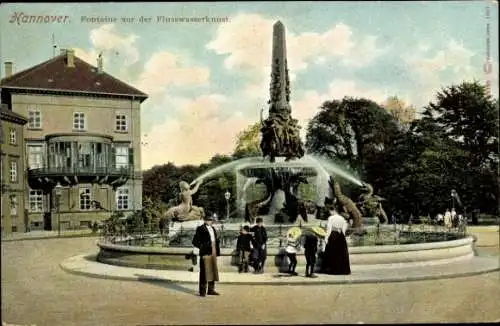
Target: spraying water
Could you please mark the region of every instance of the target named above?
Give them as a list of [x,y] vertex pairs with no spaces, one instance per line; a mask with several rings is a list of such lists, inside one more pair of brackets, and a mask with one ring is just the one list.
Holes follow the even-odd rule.
[[270,163],[264,160],[260,157],[249,157],[226,163],[222,165],[209,170],[198,177],[190,184],[193,185],[199,181],[225,172],[237,170],[248,167],[269,166],[268,168],[294,166],[298,167],[303,164],[312,165],[320,172],[319,178],[321,183],[327,182],[330,174],[334,174],[347,180],[359,186],[363,186],[363,182],[336,164],[322,157],[311,155],[307,155],[300,159],[289,162],[284,162],[278,161],[274,163]]
[[351,174],[343,169],[333,162],[327,160],[321,157],[315,156],[308,156],[312,159],[318,162],[320,166],[322,166],[325,170],[343,178],[354,183],[355,184],[359,186],[363,186],[363,182],[355,177]]
[[194,185],[195,184],[199,181],[210,177],[216,175],[223,173],[227,171],[231,171],[238,168],[239,167],[243,164],[252,162],[256,163],[257,162],[261,162],[262,160],[261,158],[257,157],[250,157],[248,158],[244,158],[234,161],[226,163],[222,165],[209,170],[204,173],[198,177],[193,181],[192,181],[190,185]]

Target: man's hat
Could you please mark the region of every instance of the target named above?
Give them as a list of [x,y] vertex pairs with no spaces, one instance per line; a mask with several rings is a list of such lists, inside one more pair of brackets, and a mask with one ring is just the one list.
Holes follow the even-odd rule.
[[217,218],[216,214],[212,214],[214,215],[205,215],[204,217],[204,221],[216,221],[217,219]]

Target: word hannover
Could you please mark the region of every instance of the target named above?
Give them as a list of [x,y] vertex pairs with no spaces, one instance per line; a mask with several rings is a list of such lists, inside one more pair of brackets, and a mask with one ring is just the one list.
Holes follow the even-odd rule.
[[23,12],[15,12],[10,18],[9,23],[13,23],[19,25],[23,24],[36,23],[40,24],[41,23],[65,23],[69,20],[69,16],[57,15],[29,15]]

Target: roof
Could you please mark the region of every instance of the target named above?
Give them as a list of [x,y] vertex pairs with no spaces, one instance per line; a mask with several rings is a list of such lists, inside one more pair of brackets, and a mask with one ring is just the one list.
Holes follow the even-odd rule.
[[99,73],[96,67],[87,63],[74,55],[74,63],[75,67],[67,67],[66,62],[66,53],[62,54],[25,70],[0,80],[0,87],[5,88],[28,90],[39,90],[59,92],[69,92],[95,94],[109,95],[136,96],[142,101],[146,99],[148,95],[110,75],[103,71]]
[[8,109],[8,106],[5,104],[1,104],[0,107],[0,116],[1,120],[6,120],[25,125],[28,121],[28,119],[23,116],[16,113]]

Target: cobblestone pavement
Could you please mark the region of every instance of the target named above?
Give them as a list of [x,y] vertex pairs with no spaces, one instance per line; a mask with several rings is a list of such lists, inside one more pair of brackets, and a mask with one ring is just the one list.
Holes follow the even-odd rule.
[[[221,285],[217,288],[222,296],[201,298],[196,295],[196,285],[183,285],[147,281],[143,282],[106,280],[68,274],[59,268],[59,263],[67,258],[78,254],[96,251],[95,238],[75,238],[2,242],[2,320],[8,324],[41,326],[100,325],[221,324],[324,323],[404,323],[473,322],[496,321],[500,319],[500,273],[496,272],[470,277],[401,283],[286,286],[261,286]],[[498,249],[493,253],[498,255]]]

